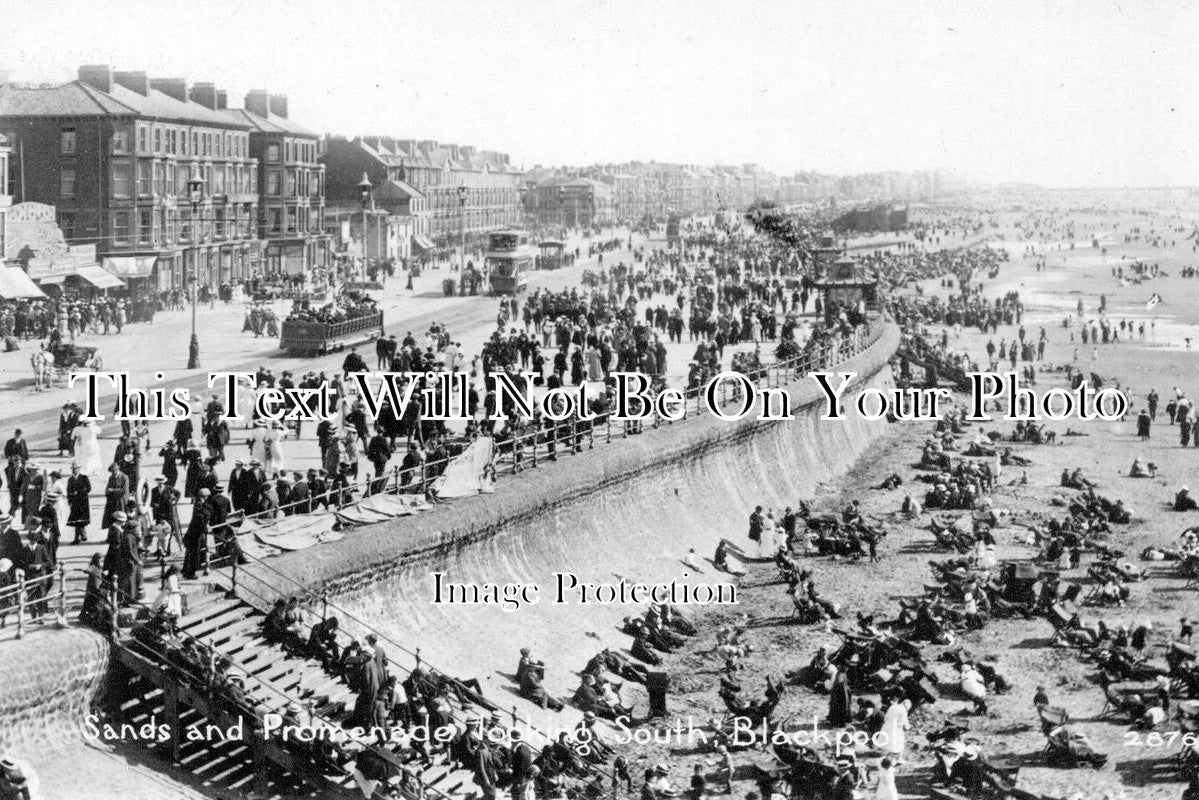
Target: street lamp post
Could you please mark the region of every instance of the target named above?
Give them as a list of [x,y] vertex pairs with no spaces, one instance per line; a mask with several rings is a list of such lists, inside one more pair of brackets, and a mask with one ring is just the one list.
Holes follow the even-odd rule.
[[205,181],[196,165],[187,183],[188,195],[192,210],[192,224],[193,252],[191,281],[192,296],[191,333],[189,345],[187,369],[196,369],[200,368],[199,353],[199,345],[197,333],[198,272],[200,230],[199,209],[203,198]]
[[461,184],[457,189],[460,211],[460,249],[461,247],[459,270],[464,276],[465,273],[466,248],[465,229],[465,210],[468,194],[468,189]]
[[363,226],[362,241],[364,278],[366,277],[368,257],[367,239],[368,235],[368,209],[371,204],[373,187],[366,172],[364,172],[362,179],[358,185],[363,214]]
[[564,214],[565,190],[563,187],[559,187],[558,192],[558,218],[559,226],[564,229],[565,228],[564,219]]

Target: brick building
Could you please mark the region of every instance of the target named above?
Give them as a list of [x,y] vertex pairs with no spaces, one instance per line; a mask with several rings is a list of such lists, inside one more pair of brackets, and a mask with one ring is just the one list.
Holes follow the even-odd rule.
[[[250,125],[226,113],[226,95],[207,82],[190,86],[182,79],[151,79],[143,72],[114,71],[106,65],[80,66],[77,80],[59,85],[0,84],[0,132],[10,138],[17,156],[19,199],[56,206],[59,224],[70,243],[94,243],[105,268],[125,280],[135,295],[182,287],[190,276],[209,286],[249,277],[260,264],[261,255],[256,235],[258,166],[250,151]],[[203,193],[193,200],[189,194],[189,178],[202,177]]]
[[468,234],[518,225],[521,220],[520,171],[512,166],[507,154],[427,140],[398,139],[390,137],[366,136],[352,139],[332,136],[327,140],[323,160],[327,170],[327,194],[330,207],[361,212],[360,182],[364,173],[371,182],[376,206],[396,215],[412,217],[413,242],[419,250],[432,246],[433,240],[453,244],[463,226]]
[[263,245],[264,273],[310,274],[312,270],[327,267],[331,258],[331,236],[325,232],[325,168],[320,162],[323,148],[322,137],[289,119],[287,96],[255,89],[245,95],[243,109],[222,109],[222,113],[236,123],[249,126],[249,153],[257,161],[258,171],[256,189],[259,199],[257,234]]

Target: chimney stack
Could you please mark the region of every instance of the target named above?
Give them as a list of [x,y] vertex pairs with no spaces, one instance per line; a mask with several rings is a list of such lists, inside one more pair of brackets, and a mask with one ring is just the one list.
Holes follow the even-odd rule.
[[288,99],[286,94],[270,94],[268,107],[271,113],[276,116],[285,119],[288,117]]
[[180,102],[188,102],[188,86],[186,80],[179,78],[159,78],[150,80],[150,87],[167,95]]
[[216,110],[223,110],[227,109],[227,90],[216,90]]
[[113,80],[118,84],[140,95],[147,96],[150,86],[146,73],[143,71],[113,71]]
[[191,100],[211,110],[216,110],[216,90],[214,84],[210,82],[195,83],[191,88],[190,95]]
[[78,68],[78,77],[79,81],[106,94],[112,92],[113,75],[111,67],[107,65],[85,65]]
[[252,90],[245,95],[244,106],[245,110],[253,114],[264,118],[269,116],[269,94],[264,90]]

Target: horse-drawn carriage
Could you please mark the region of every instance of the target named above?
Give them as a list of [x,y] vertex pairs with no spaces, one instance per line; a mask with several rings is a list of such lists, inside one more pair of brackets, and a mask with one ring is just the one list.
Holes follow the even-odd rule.
[[80,346],[68,343],[59,343],[48,349],[41,349],[31,354],[31,365],[38,388],[49,388],[55,380],[66,380],[71,373],[86,370],[97,371],[104,367],[97,348]]
[[87,347],[67,343],[63,343],[56,346],[49,351],[53,358],[53,365],[56,378],[65,376],[69,372],[83,370],[98,371],[103,365],[97,347]]

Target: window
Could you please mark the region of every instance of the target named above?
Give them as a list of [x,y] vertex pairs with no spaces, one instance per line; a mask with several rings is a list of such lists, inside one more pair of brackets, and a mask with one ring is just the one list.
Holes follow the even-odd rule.
[[210,185],[210,194],[218,196],[225,194],[225,172],[223,168],[217,167],[212,174],[213,181]]
[[170,129],[167,132],[167,153],[172,155],[177,153],[178,130]]
[[165,209],[164,232],[164,238],[167,243],[175,242],[176,231],[178,224],[178,210],[174,209]]
[[152,242],[153,224],[153,210],[150,209],[138,210],[138,242],[146,244]]
[[130,132],[128,128],[120,127],[116,127],[113,132],[112,143],[112,153],[124,154],[129,152],[130,142]]
[[75,155],[77,148],[76,128],[62,128],[60,135],[60,147],[62,155]]
[[72,168],[64,168],[60,170],[60,197],[65,198],[74,198],[76,193],[76,171]]
[[270,232],[276,234],[281,233],[281,210],[277,208],[273,208],[268,210],[269,218],[269,228]]
[[149,151],[148,144],[148,131],[146,126],[142,125],[137,125],[137,149],[139,154],[144,154]]
[[137,194],[141,197],[147,197],[151,195],[153,190],[151,171],[151,162],[144,160],[137,161]]
[[278,143],[272,143],[267,145],[266,157],[267,163],[277,163],[279,160],[279,147]]
[[191,151],[193,155],[197,156],[202,155],[199,144],[200,140],[198,132],[193,131],[191,136],[192,142]]
[[214,135],[215,143],[215,155],[218,157],[223,157],[224,153],[224,137],[218,133]]
[[178,210],[180,223],[179,230],[179,241],[190,241],[192,237],[192,214],[189,208],[184,207]]
[[218,238],[224,238],[226,233],[225,224],[225,211],[222,207],[214,210],[215,232],[215,236]]
[[156,126],[153,130],[153,151],[156,153],[162,153],[162,128]]
[[266,177],[266,187],[265,194],[272,196],[278,195],[280,184],[280,174],[278,170],[267,170]]
[[111,221],[112,225],[112,237],[114,244],[129,244],[131,232],[130,229],[130,212],[126,211],[118,211],[112,213]]
[[287,175],[287,189],[286,193],[289,197],[297,195],[297,178],[295,170],[288,170]]
[[166,185],[163,194],[168,195],[173,195],[177,194],[177,167],[176,163],[172,161],[167,163],[166,168],[165,183]]
[[297,230],[297,208],[293,206],[287,209],[287,233],[295,233]]
[[189,141],[189,136],[187,130],[182,130],[180,133],[180,147],[179,152],[183,155],[187,155],[189,151],[188,143]]
[[132,166],[127,162],[113,162],[111,169],[111,180],[112,184],[111,188],[112,196],[119,198],[128,198],[132,196],[133,187],[132,182]]
[[165,183],[165,174],[164,165],[159,162],[153,162],[153,182],[155,195],[163,196],[167,195]]

